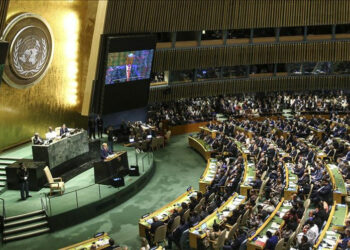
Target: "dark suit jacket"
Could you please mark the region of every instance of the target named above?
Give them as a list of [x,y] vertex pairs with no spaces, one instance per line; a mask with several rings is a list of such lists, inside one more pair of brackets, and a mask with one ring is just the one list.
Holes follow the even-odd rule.
[[[123,66],[118,66],[113,68],[110,72],[110,82],[105,83],[107,84],[112,84],[115,82],[126,82],[127,80],[126,69],[126,65],[121,65]],[[130,78],[129,81],[138,80],[136,79],[140,78],[140,74],[138,70],[138,66],[136,65],[132,65],[131,68]]]
[[63,134],[68,132],[68,128],[63,129],[61,126],[60,132],[60,136],[64,135]]
[[111,151],[107,151],[103,149],[101,149],[101,159],[103,159],[103,160],[107,158],[109,154],[113,154],[112,153]]
[[151,225],[151,229],[150,230],[152,234],[153,232],[153,235],[158,227],[163,225],[164,223],[161,221],[155,221],[157,222],[153,222]]

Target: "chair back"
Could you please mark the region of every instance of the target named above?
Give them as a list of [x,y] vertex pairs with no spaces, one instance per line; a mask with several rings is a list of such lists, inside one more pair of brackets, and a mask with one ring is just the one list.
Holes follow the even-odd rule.
[[151,143],[151,147],[152,149],[157,147],[158,145],[158,139],[156,138],[152,138]]
[[222,231],[217,240],[213,245],[213,249],[221,249],[224,245],[226,234],[227,230],[226,232],[226,229]]
[[236,232],[238,228],[238,223],[236,222],[233,226],[229,232],[227,237],[225,238],[228,240],[233,239],[233,237]]
[[166,237],[167,226],[165,225],[161,225],[163,226],[160,226],[156,229],[154,237],[154,243],[158,243],[164,241]]
[[194,210],[195,212],[200,213],[201,209],[201,205],[199,203],[195,206]]
[[244,214],[243,216],[240,224],[243,225],[245,225],[249,215],[249,210],[247,210]]
[[215,193],[213,193],[211,194],[210,195],[208,199],[208,202],[211,202],[215,197]]
[[307,199],[311,199],[310,198],[313,188],[313,186],[315,185],[311,184],[309,193],[308,194]]
[[174,232],[179,226],[180,224],[180,216],[176,216],[173,221],[170,229],[170,233]]
[[295,231],[297,232],[292,233],[291,237],[289,238],[287,242],[285,250],[286,249],[290,249],[293,242],[296,236],[296,234],[299,232]]
[[203,206],[205,202],[205,198],[204,197],[199,201],[199,205],[202,206]]
[[309,208],[310,203],[310,199],[308,199],[304,201],[304,205],[305,211]]
[[190,213],[190,209],[188,209],[184,212],[183,217],[184,221],[186,221],[187,222],[189,218]]
[[55,129],[56,135],[60,136],[58,135],[60,135],[60,131],[61,127],[56,127]]
[[54,183],[53,178],[50,170],[47,165],[44,169],[44,170],[48,183],[53,183],[53,181]]
[[157,147],[164,146],[164,137],[162,136],[158,136],[157,139]]
[[282,250],[283,248],[284,242],[284,238],[281,238],[276,245],[275,250]]
[[240,215],[237,220],[236,222],[239,226],[240,224],[242,219],[242,215]]
[[189,229],[188,229],[186,230],[182,233],[182,234],[180,238],[180,248],[181,250],[190,249],[189,244]]
[[168,130],[165,135],[166,136],[164,136],[167,141],[169,141],[171,136],[171,130]]

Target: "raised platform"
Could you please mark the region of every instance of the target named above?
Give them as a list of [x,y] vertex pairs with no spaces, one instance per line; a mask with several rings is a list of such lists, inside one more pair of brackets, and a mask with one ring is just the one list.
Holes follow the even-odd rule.
[[[153,153],[146,153],[136,154],[134,148],[125,148],[118,144],[114,149],[116,151],[128,151],[128,159],[130,166],[139,165],[140,176],[125,176],[125,186],[119,188],[115,188],[107,185],[95,184],[94,177],[93,161],[88,161],[78,166],[72,167],[73,171],[69,171],[62,175],[66,188],[66,192],[62,195],[48,196],[49,188],[43,188],[38,191],[30,191],[31,197],[24,201],[20,200],[20,194],[18,190],[7,190],[2,194],[1,198],[5,200],[5,217],[14,216],[44,209],[47,214],[51,230],[56,230],[71,226],[89,219],[102,213],[114,207],[123,202],[142,189],[142,188],[151,178],[155,170],[155,166],[153,158]],[[27,145],[28,149],[19,149],[29,152],[31,145]],[[30,157],[26,155],[27,160]]]

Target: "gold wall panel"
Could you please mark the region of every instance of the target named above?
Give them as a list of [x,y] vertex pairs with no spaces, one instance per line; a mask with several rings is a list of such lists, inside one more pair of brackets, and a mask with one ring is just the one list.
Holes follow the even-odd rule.
[[259,28],[266,27],[285,27],[314,25],[350,23],[350,0],[109,0],[106,20],[105,33],[159,32],[180,31],[215,30],[228,29]]
[[160,72],[166,70],[177,70],[224,66],[263,64],[282,63],[316,62],[329,61],[350,61],[350,41],[327,41],[325,42],[311,42],[305,43],[301,42],[268,44],[263,44],[217,47],[170,49],[156,50],[153,68],[153,72]]
[[84,92],[86,78],[93,31],[94,27],[96,11],[98,2],[94,1],[74,0],[76,1],[62,0],[49,1],[41,0],[11,0],[9,6],[7,16],[7,20],[19,13],[30,12],[40,15],[47,20],[53,32],[55,47],[52,64],[46,76],[37,84],[29,89],[21,90],[15,89],[2,82],[0,86],[0,150],[12,145],[29,139],[36,131],[43,135],[47,130],[48,126],[58,127],[64,122],[70,127],[86,127],[86,119],[81,116],[82,97]]
[[248,79],[231,79],[206,82],[192,83],[178,84],[170,86],[171,90],[170,93],[164,94],[164,90],[169,87],[163,87],[151,88],[150,92],[149,103],[177,100],[181,98],[185,98],[207,96],[212,96],[224,94],[233,94],[255,92],[261,92],[284,91],[288,90],[293,91],[323,90],[342,89],[350,89],[350,76],[291,76],[289,77],[254,78]]
[[2,32],[4,28],[6,20],[7,11],[9,3],[9,0],[1,0],[0,3],[0,38],[2,33]]

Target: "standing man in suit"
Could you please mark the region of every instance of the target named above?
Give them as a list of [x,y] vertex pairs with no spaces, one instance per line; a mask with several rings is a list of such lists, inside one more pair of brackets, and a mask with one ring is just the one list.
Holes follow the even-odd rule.
[[135,56],[133,53],[131,53],[127,55],[126,60],[126,64],[124,65],[114,67],[110,72],[111,76],[110,82],[106,84],[112,84],[116,82],[127,82],[137,80],[140,78],[140,74],[138,70],[138,66],[133,64],[133,63]]
[[103,120],[100,116],[99,114],[96,119],[96,123],[98,132],[98,137],[101,138],[102,138],[103,128]]
[[29,173],[27,169],[24,165],[23,162],[20,162],[19,165],[20,167],[17,173],[18,178],[20,186],[20,190],[21,198],[22,200],[26,200],[28,198],[33,196],[29,195],[28,181]]
[[69,132],[68,127],[67,129],[66,124],[63,124],[60,130],[60,136],[61,136]]
[[95,133],[96,129],[96,125],[95,120],[93,117],[90,117],[88,121],[89,138],[90,139],[92,139],[93,136],[93,139],[96,139]]

